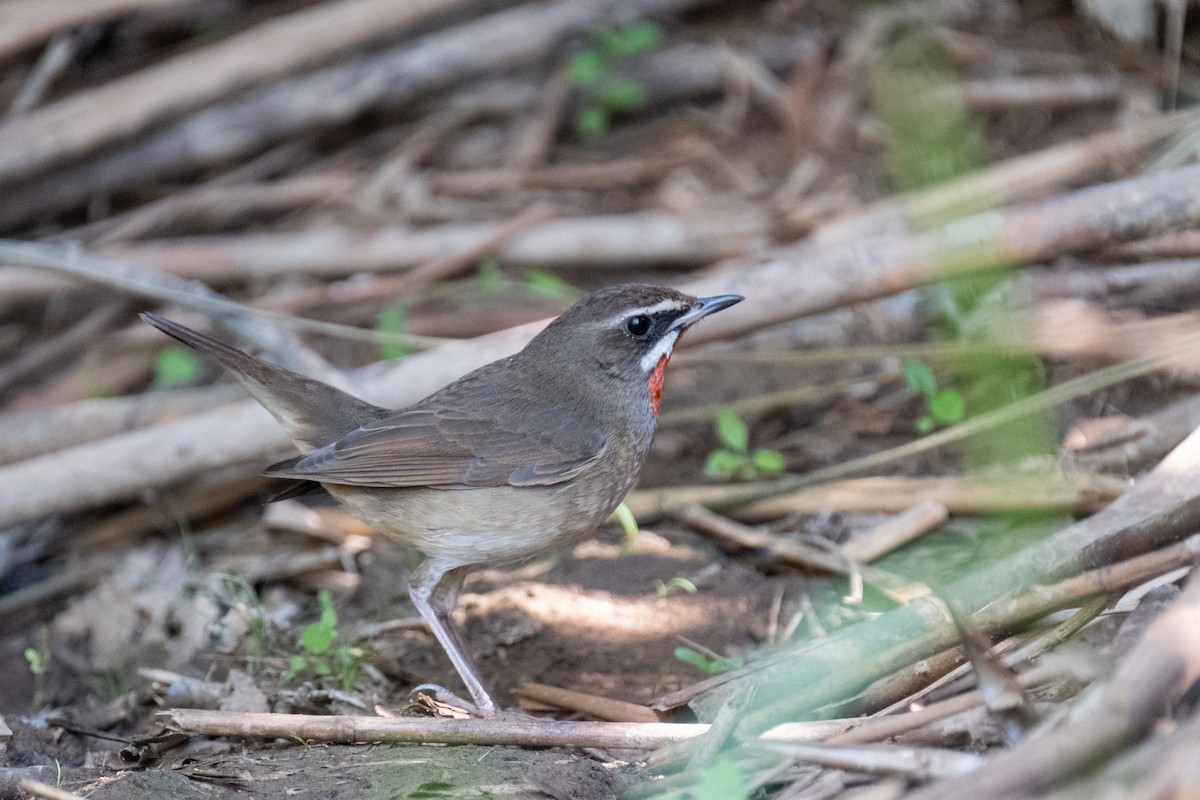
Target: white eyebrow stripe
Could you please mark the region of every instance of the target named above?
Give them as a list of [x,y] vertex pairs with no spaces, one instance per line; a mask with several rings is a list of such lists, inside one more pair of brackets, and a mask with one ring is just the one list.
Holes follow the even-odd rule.
[[627,310],[607,320],[603,324],[607,326],[621,322],[635,315],[643,315],[650,316],[663,311],[670,310],[683,311],[690,308],[690,304],[676,299],[667,298],[653,305]]
[[647,373],[654,369],[660,359],[671,354],[674,345],[679,335],[679,331],[674,330],[669,332],[656,342],[654,347],[643,356],[640,362],[641,369]]

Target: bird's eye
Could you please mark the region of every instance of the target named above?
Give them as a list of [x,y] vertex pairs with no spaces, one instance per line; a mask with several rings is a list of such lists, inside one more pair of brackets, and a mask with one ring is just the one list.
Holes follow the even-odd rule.
[[650,318],[644,315],[636,315],[627,319],[625,324],[629,333],[636,337],[643,337],[649,332],[652,324]]

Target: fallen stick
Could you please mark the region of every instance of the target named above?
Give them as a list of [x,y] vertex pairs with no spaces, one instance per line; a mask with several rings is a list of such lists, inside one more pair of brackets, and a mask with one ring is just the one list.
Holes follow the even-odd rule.
[[897,548],[946,521],[950,513],[945,504],[927,498],[871,529],[853,538],[841,547],[842,555],[852,562],[867,563]]
[[92,245],[142,239],[154,234],[174,233],[174,228],[186,225],[189,231],[221,228],[235,223],[244,225],[247,218],[267,214],[275,214],[335,199],[348,192],[358,183],[360,177],[350,172],[331,171],[311,174],[302,174],[266,183],[241,183],[229,185],[206,185],[178,190],[160,200],[143,205],[129,212],[107,218],[71,231],[69,235]]
[[[220,711],[195,709],[171,709],[158,714],[168,727],[187,734],[244,738],[284,738],[346,744],[376,742],[475,745],[504,745],[542,747],[586,747],[632,749],[652,749],[707,733],[708,724],[645,722],[587,722],[544,720],[497,720],[303,715]],[[809,741],[826,737],[847,728],[850,720],[830,720],[807,724],[792,724],[778,731],[769,732],[764,738],[780,741]]]
[[651,709],[643,705],[578,691],[532,682],[527,682],[521,686],[518,692],[520,697],[564,709],[582,712],[601,719],[614,722],[651,723],[660,721],[658,715]]
[[544,720],[495,720],[301,715],[266,713],[230,712],[194,709],[171,709],[158,715],[168,727],[187,734],[247,738],[283,738],[346,744],[377,742],[406,743],[437,743],[463,745],[506,745],[544,747],[583,747],[651,749],[705,733],[709,726],[702,724],[579,722]]
[[[331,279],[366,272],[392,272],[410,269],[494,242],[510,223],[452,224],[428,228],[392,227],[367,231],[325,226],[295,233],[269,233],[192,237],[99,246],[97,252],[111,258],[216,285],[308,276]],[[692,221],[656,211],[630,214],[551,220],[529,225],[495,249],[493,256],[503,263],[552,263],[558,268],[598,267],[615,264],[623,268],[666,264],[697,265],[741,255],[767,244],[767,220],[754,216]]]
[[[1098,476],[1081,473],[1065,473],[1058,475],[1015,476],[1007,479],[979,478],[968,476],[928,477],[881,476],[833,481],[728,509],[725,513],[741,521],[762,521],[799,513],[816,514],[828,509],[856,512],[902,513],[918,501],[932,501],[944,506],[951,513],[965,516],[1016,510],[1068,509],[1081,513],[1097,511],[1121,495],[1127,487],[1126,480],[1113,476]],[[638,490],[626,497],[626,504],[639,520],[652,520],[671,510],[698,504],[726,506],[725,497],[741,495],[754,488],[755,483]]]
[[98,398],[33,410],[0,414],[0,464],[13,463],[84,443],[103,439],[132,429],[174,420],[244,399],[244,391],[236,385],[221,384],[193,390],[145,393],[135,396],[112,398]]
[[1119,77],[1075,74],[1046,77],[1007,77],[966,81],[950,89],[958,93],[966,105],[977,110],[998,111],[1030,107],[1059,108],[1119,102],[1130,88],[1127,82]]
[[1200,164],[1167,171],[1155,172],[1066,194],[1052,199],[1015,208],[972,214],[923,233],[891,232],[823,246],[815,241],[777,250],[757,265],[729,264],[705,279],[691,283],[687,289],[700,295],[733,291],[746,296],[745,312],[714,318],[701,334],[708,339],[721,338],[790,319],[888,295],[935,281],[995,267],[999,264],[1021,264],[1089,250],[1105,244],[1131,240],[1200,222]]
[[319,65],[353,49],[399,36],[424,21],[467,4],[474,0],[409,0],[401,4],[388,0],[342,0],[336,3],[321,3],[270,20],[205,47],[189,51],[100,86],[75,93],[49,106],[0,124],[0,184],[8,184],[68,162],[220,98]]

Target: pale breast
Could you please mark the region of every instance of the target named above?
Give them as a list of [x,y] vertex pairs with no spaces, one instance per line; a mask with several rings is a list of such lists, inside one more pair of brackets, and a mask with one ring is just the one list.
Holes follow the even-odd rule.
[[579,493],[577,486],[514,489],[510,487],[464,489],[460,490],[368,488],[329,484],[326,488],[355,516],[381,533],[409,545],[452,566],[517,561],[584,537],[604,521],[619,501],[588,492]]

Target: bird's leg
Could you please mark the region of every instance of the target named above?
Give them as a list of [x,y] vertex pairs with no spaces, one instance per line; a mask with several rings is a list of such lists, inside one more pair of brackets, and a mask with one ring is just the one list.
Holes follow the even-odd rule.
[[447,568],[434,559],[426,559],[410,577],[410,597],[415,607],[445,651],[469,692],[481,715],[487,717],[496,715],[499,709],[484,685],[469,655],[464,642],[451,617],[468,567]]

